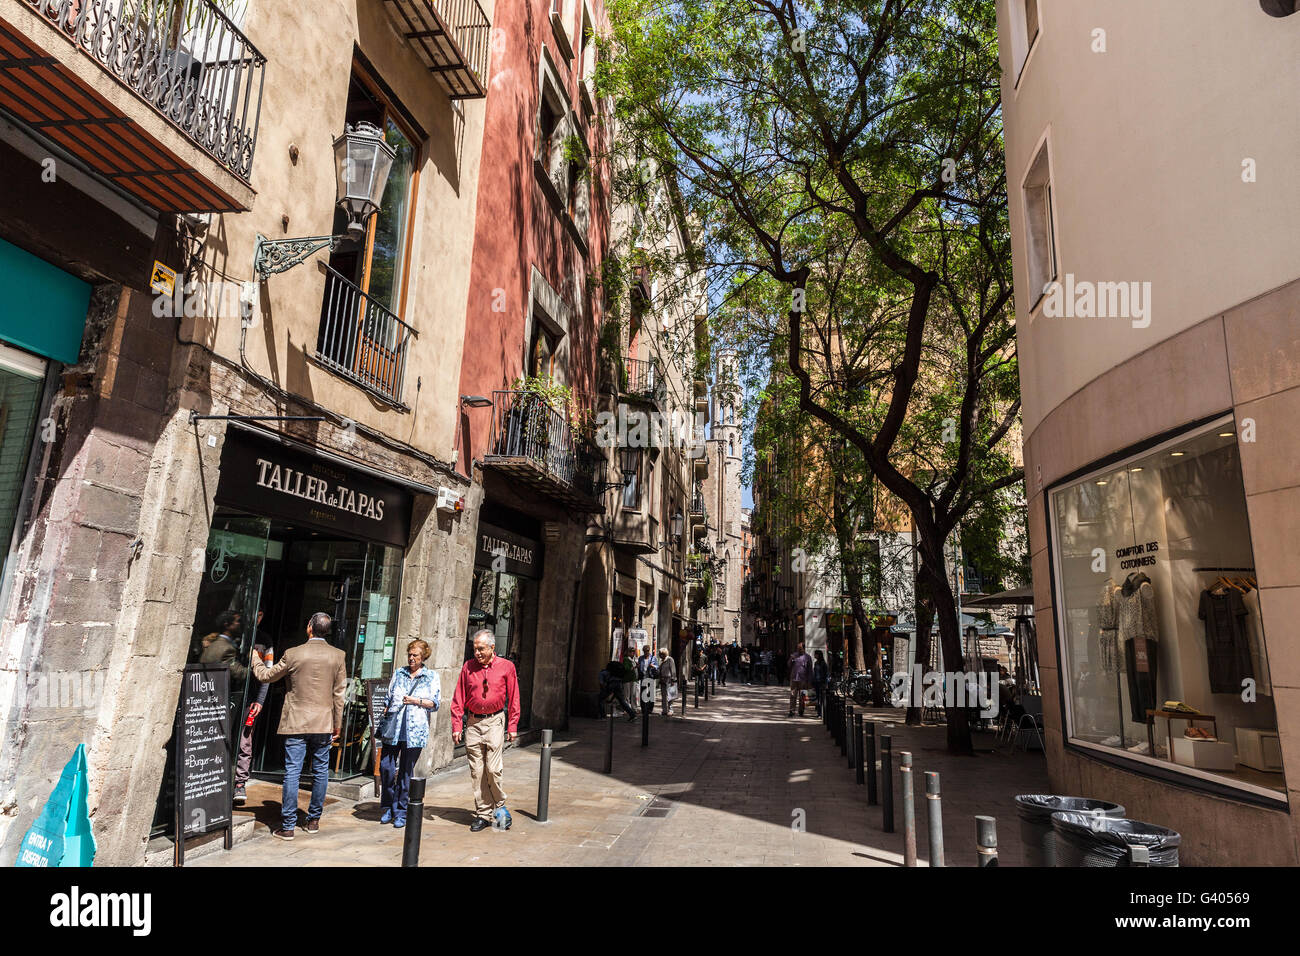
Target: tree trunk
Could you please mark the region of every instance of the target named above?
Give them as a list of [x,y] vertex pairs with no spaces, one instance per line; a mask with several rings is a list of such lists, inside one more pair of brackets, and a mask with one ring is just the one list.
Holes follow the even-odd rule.
[[[931,649],[931,632],[933,621],[932,607],[929,595],[928,575],[918,566],[914,579],[916,628],[913,639],[915,651],[915,663],[919,665],[922,676],[929,668]],[[910,694],[909,705],[906,712],[906,725],[920,726],[922,722],[922,707],[913,705],[912,701],[921,693],[922,687],[916,687]]]
[[[964,671],[965,664],[962,650],[960,626],[956,616],[956,601],[942,561],[935,564],[925,560],[922,565],[928,569],[930,590],[939,625],[945,673],[954,673]],[[963,706],[950,706],[945,708],[946,716],[948,753],[956,755],[969,755],[973,753],[967,709]]]

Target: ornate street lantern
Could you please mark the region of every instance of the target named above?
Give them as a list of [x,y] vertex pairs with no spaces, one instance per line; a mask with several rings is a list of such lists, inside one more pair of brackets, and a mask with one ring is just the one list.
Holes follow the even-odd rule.
[[367,220],[379,207],[396,154],[395,150],[385,142],[382,130],[368,122],[358,122],[355,127],[349,126],[334,142],[338,203],[349,215],[347,231],[352,238],[359,240],[365,235]]
[[361,241],[365,236],[368,220],[379,208],[397,152],[385,142],[382,130],[370,123],[358,122],[355,127],[348,125],[333,143],[337,188],[337,203],[348,215],[346,234],[270,240],[260,234],[256,235],[253,269],[258,279],[265,281],[270,275],[286,271],[327,246],[333,252],[343,240]]

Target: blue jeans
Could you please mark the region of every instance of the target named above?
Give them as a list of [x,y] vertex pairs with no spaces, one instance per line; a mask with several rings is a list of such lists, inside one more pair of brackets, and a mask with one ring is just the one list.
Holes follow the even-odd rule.
[[385,809],[392,808],[395,818],[404,819],[407,813],[410,778],[423,748],[385,742],[382,747],[381,764],[381,808]]
[[284,742],[285,763],[282,791],[282,829],[289,830],[295,829],[298,813],[298,798],[299,782],[305,758],[310,757],[313,780],[307,820],[318,820],[322,814],[328,780],[330,745],[330,734],[309,734],[297,736],[286,736]]

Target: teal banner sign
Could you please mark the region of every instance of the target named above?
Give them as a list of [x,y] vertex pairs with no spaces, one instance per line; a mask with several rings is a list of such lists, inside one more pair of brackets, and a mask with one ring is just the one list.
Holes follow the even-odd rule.
[[80,744],[64,769],[40,816],[24,836],[15,865],[19,867],[87,867],[92,865],[96,849],[88,812],[88,773],[84,744]]
[[78,360],[91,291],[91,286],[72,275],[7,242],[0,240],[0,340],[64,364],[75,364]]

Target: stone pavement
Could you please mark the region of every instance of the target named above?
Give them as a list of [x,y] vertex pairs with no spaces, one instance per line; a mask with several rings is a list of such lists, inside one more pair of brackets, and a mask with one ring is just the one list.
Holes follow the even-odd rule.
[[[539,823],[535,817],[540,744],[506,751],[505,785],[514,822],[510,831],[470,833],[472,801],[467,767],[463,764],[429,779],[425,803],[420,865],[596,865],[901,866],[903,846],[901,796],[896,796],[896,833],[882,833],[880,807],[867,807],[866,794],[811,707],[806,718],[787,718],[787,689],[730,683],[696,710],[689,695],[685,719],[653,717],[649,748],[640,747],[640,723],[616,720],[613,774],[603,775],[605,722],[575,718],[553,746],[549,823]],[[976,757],[951,757],[944,752],[944,727],[904,727],[898,710],[866,711],[894,741],[894,754],[911,749],[915,759],[919,857],[924,866],[928,857],[923,771],[936,769],[941,775],[946,861],[949,866],[975,866],[974,814],[996,815],[1002,865],[1020,862],[1019,826],[1013,803],[1015,794],[1047,791],[1045,762],[1041,752],[994,752],[992,734],[976,734]],[[316,836],[300,830],[291,844],[269,838],[269,828],[278,824],[278,786],[260,783],[249,789],[256,821],[254,838],[186,865],[203,866],[399,865],[404,831],[379,824],[379,800],[328,805]]]

